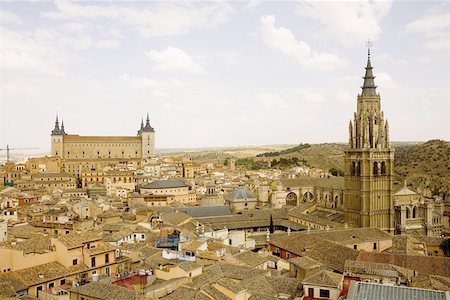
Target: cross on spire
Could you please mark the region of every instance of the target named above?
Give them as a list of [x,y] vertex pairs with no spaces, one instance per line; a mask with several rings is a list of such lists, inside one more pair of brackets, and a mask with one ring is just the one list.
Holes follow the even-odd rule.
[[372,47],[373,43],[369,38],[366,43],[366,47],[368,48],[368,55],[370,58],[370,48]]

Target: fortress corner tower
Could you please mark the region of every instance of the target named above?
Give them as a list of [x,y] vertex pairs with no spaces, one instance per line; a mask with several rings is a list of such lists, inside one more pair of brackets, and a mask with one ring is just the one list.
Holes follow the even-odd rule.
[[370,56],[370,47],[361,94],[357,96],[357,110],[354,114],[354,118],[349,124],[349,143],[345,151],[344,166],[345,170],[344,191],[345,220],[352,227],[372,227],[394,233],[393,180],[394,156],[394,149],[390,147],[389,136],[389,126],[380,107],[380,96],[376,91]]

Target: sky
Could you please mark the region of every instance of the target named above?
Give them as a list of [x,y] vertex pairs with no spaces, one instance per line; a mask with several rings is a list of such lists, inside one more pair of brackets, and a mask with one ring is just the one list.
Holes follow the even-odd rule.
[[58,0],[54,2],[44,1],[0,1],[0,146],[39,148],[41,152],[50,151],[50,132],[53,128],[56,114],[64,121],[66,133],[85,135],[135,135],[147,113],[156,132],[156,148],[177,148],[339,142],[348,142],[348,123],[356,109],[356,98],[361,89],[367,57],[366,40],[372,40],[371,57],[377,90],[381,96],[381,107],[390,124],[391,141],[424,141],[432,139],[450,140],[450,1],[333,1],[249,2],[227,1],[193,2],[105,1],[99,2]]

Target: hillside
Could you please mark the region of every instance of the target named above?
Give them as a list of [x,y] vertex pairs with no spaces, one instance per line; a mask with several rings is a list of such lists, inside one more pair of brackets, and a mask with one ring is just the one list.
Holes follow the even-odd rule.
[[402,182],[406,179],[408,183],[412,184],[413,188],[428,196],[435,195],[445,195],[450,189],[450,164],[449,160],[450,152],[450,142],[439,140],[430,140],[428,142],[416,145],[401,146],[396,148],[395,159],[395,179]]
[[273,161],[271,160],[290,159],[297,158],[298,161],[306,162],[306,165],[326,170],[334,169],[343,170],[344,158],[344,152],[345,144],[329,143],[325,144],[304,144],[275,153],[271,152],[258,155],[256,160]]

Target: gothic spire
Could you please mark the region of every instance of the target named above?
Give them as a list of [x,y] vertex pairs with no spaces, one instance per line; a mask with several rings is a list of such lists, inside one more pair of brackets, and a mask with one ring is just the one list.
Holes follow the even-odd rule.
[[376,89],[377,87],[374,82],[374,78],[372,70],[373,68],[371,64],[370,57],[370,51],[369,53],[368,59],[367,61],[366,70],[364,78],[364,82],[362,88],[362,96],[376,96]]
[[143,118],[141,118],[141,122],[139,132],[138,130],[138,135],[141,134],[144,128],[144,125]]
[[58,115],[56,115],[55,127],[54,128],[51,133],[51,135],[62,135],[62,134],[61,130],[59,126]]
[[64,123],[62,119],[61,126],[61,132],[63,135],[67,135],[64,128]]
[[151,127],[149,118],[149,114],[147,113],[146,123],[144,127],[143,127],[141,132],[154,132],[154,128],[152,127]]

